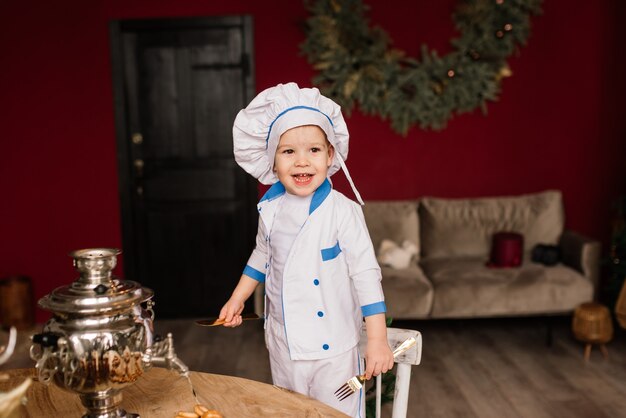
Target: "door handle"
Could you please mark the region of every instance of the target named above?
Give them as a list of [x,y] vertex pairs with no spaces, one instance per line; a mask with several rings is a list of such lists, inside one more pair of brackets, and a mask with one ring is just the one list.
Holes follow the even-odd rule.
[[133,163],[133,165],[135,169],[137,177],[141,177],[143,176],[144,162],[142,159],[135,159]]
[[132,143],[136,145],[141,145],[143,141],[143,137],[141,133],[133,133],[131,137]]

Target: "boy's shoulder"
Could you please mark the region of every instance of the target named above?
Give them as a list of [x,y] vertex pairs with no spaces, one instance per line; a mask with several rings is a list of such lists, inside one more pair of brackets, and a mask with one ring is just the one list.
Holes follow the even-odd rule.
[[334,189],[333,188],[331,193],[334,201],[337,206],[342,209],[349,210],[353,210],[361,208],[359,204],[346,196],[342,193]]

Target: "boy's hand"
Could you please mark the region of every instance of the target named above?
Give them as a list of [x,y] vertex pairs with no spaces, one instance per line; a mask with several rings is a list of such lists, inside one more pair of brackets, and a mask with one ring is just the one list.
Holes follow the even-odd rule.
[[223,307],[220,312],[219,319],[225,319],[223,326],[228,327],[235,327],[241,325],[243,320],[242,321],[241,313],[244,308],[244,302],[238,299],[231,297]]
[[377,376],[382,373],[384,373],[393,368],[394,362],[393,354],[388,344],[387,339],[368,339],[365,357],[366,365],[365,375],[368,381],[373,376]]
[[241,325],[243,320],[241,314],[244,308],[244,303],[254,291],[259,282],[243,274],[232,295],[220,311],[219,318],[225,320],[224,326],[229,327],[235,327]]

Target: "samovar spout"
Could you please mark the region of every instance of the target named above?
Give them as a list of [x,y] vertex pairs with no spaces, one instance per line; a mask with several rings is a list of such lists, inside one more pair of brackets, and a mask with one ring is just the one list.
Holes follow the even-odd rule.
[[188,377],[189,369],[176,354],[172,334],[168,333],[165,339],[161,339],[159,336],[155,336],[153,345],[146,349],[143,359],[146,369],[151,366],[160,367],[175,371],[183,376]]

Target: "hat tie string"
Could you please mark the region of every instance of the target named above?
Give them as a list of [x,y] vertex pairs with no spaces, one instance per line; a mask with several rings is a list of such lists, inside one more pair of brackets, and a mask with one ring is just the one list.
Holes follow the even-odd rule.
[[352,179],[350,175],[347,167],[343,159],[340,154],[336,151],[336,155],[339,161],[341,167],[352,189],[352,190],[356,197],[359,203],[360,203],[363,207],[364,203]]

